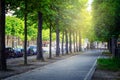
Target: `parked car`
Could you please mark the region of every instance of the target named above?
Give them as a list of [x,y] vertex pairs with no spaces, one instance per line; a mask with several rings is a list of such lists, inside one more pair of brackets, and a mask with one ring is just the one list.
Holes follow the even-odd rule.
[[29,46],[27,51],[28,55],[36,55],[37,53],[37,46],[35,45],[31,45],[33,46]]
[[22,57],[23,55],[23,49],[21,48],[14,48],[14,56],[17,57]]
[[9,58],[14,57],[14,49],[11,47],[6,47],[5,50],[6,58]]

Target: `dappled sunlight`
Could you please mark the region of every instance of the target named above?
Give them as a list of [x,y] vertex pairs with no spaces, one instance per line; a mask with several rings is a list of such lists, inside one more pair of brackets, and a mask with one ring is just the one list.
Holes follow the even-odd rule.
[[[65,65],[67,66],[70,64],[70,66],[76,67],[81,59],[82,58],[78,58],[81,56],[80,53],[79,56],[75,53],[88,52],[89,54],[85,53],[87,58],[88,56],[93,63],[95,59],[97,59],[98,54],[96,54],[99,49],[103,50],[107,50],[107,49],[111,52],[113,57],[120,57],[119,53],[120,51],[120,40],[119,42],[120,36],[120,5],[120,0],[18,0],[20,1],[14,0],[4,0],[0,0],[0,14],[1,12],[0,19],[0,70],[7,70],[7,61],[12,58],[12,59],[16,58],[21,57],[22,61],[20,61],[20,63],[24,63],[24,65],[28,65],[30,60],[27,59],[28,56],[34,56],[34,58],[38,61],[45,61],[46,58],[52,59],[55,56],[60,58],[62,56],[71,54],[77,56],[78,60],[76,60],[78,63],[74,65],[74,62],[71,64],[72,60],[68,60],[69,63]],[[89,61],[86,57],[85,61]],[[61,65],[65,67],[64,70],[67,68],[63,65]],[[94,52],[90,54],[90,51]],[[59,70],[56,67],[56,71]],[[83,59],[85,56],[82,56]],[[69,74],[72,75],[73,77],[73,74]],[[92,59],[95,58],[94,60]],[[69,70],[68,73],[70,72]]]
[[92,4],[93,0],[88,0],[88,1],[87,5],[88,3],[87,10],[87,11],[91,12],[92,8]]

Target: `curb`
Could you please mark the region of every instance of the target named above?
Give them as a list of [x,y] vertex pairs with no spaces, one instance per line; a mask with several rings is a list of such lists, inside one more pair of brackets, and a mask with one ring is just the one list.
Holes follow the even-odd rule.
[[94,73],[96,68],[97,60],[100,56],[98,56],[94,63],[92,67],[85,77],[84,80],[91,80],[92,77]]

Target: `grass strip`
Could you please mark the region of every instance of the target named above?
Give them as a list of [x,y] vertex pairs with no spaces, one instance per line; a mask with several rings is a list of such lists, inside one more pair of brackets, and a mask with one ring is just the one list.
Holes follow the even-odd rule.
[[98,63],[97,67],[100,69],[105,70],[116,71],[120,70],[120,58],[99,58],[97,61],[97,65]]

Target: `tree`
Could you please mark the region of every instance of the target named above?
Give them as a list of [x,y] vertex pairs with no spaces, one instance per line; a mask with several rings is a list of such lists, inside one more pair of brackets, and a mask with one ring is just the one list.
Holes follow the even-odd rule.
[[6,70],[7,68],[6,60],[5,47],[5,0],[0,0],[0,70]]
[[[21,15],[23,19],[24,17],[24,35],[25,33],[24,38],[24,63],[26,66],[27,62],[27,22],[28,8],[29,10],[28,5],[29,1],[25,0],[24,1],[22,0],[14,1],[16,0],[10,1],[12,0],[6,0],[6,10],[10,10],[8,9],[13,10],[14,10],[16,15],[17,14],[19,13],[20,17]],[[17,11],[18,11],[18,12],[17,13]]]
[[[15,42],[14,37],[19,37],[21,39],[22,39],[24,30],[23,31],[24,25],[23,21],[18,18],[17,18],[14,16],[15,17],[11,16],[7,16],[6,19],[6,26],[5,30],[6,36],[8,36],[13,37],[12,43],[13,42],[12,46],[14,47],[14,40]],[[7,46],[9,45],[7,44],[6,44]]]
[[100,1],[98,0],[94,0],[93,5],[93,16],[94,24],[94,28],[96,35],[97,39],[103,41],[107,41],[109,46],[109,50],[113,53],[113,57],[115,54],[115,48],[117,47],[116,44],[118,43],[116,43],[120,33],[119,28],[120,30],[120,25],[119,20],[120,22],[120,15],[119,17],[120,12],[119,10],[120,8],[119,3],[120,5],[120,1],[118,0],[104,0],[106,1],[102,0]]
[[64,53],[64,39],[65,33],[63,29],[62,36],[62,43],[61,47],[62,51],[61,49],[62,52],[62,56]]
[[[93,5],[93,17],[95,29],[96,34],[98,39],[102,40],[103,41],[108,41],[113,35],[116,36],[116,39],[120,33],[120,31],[118,31],[119,29],[120,24],[118,23],[120,19],[119,18],[119,12],[120,14],[119,9],[120,7],[118,6],[120,2],[119,0],[115,0],[103,1],[94,0]],[[100,15],[102,16],[99,16]]]
[[39,18],[38,16],[39,20],[38,18],[39,22],[37,23],[39,23],[38,27],[38,31],[37,44],[38,47],[37,48],[38,53],[37,56],[38,61],[39,60],[43,60],[44,61],[43,55],[42,52],[43,54],[42,49],[42,13],[40,11],[38,14]]
[[[77,1],[69,0],[58,0],[60,1],[54,0],[49,0],[43,1],[45,0],[38,1],[40,0],[33,0],[35,1],[31,0],[27,1],[26,6],[27,4],[26,8],[24,2],[23,0],[19,0],[17,4],[21,5],[19,6],[17,6],[13,1],[11,2],[8,0],[7,0],[7,4],[9,8],[10,9],[14,10],[17,15],[17,17],[21,17],[22,19],[24,18],[24,14],[28,16],[29,17],[25,17],[28,18],[28,21],[24,21],[26,22],[25,23],[27,22],[28,27],[28,37],[24,37],[27,38],[30,40],[33,39],[33,36],[31,36],[32,32],[34,32],[35,29],[34,28],[36,28],[37,31],[37,26],[33,28],[33,24],[37,24],[39,25],[38,29],[38,31],[40,31],[41,32],[36,32],[40,35],[37,37],[41,37],[42,35],[42,29],[46,29],[51,27],[51,24],[54,31],[56,30],[56,41],[57,45],[56,49],[57,49],[56,55],[59,55],[60,49],[59,42],[60,44],[60,31],[68,30],[67,34],[71,33],[68,31],[71,29],[73,29],[77,26],[79,22],[78,21],[76,25],[75,20],[76,22],[79,18],[80,19],[80,17],[78,18],[76,18],[80,15],[78,14],[82,11],[79,9],[83,8],[83,5],[85,5],[87,0],[80,0],[82,1],[76,0]],[[36,48],[41,50],[38,50],[38,54],[43,55],[42,50],[42,46],[36,46],[39,48]],[[40,20],[38,20],[43,22],[39,22],[36,20],[40,19]],[[37,40],[37,41],[41,41],[44,39],[39,39],[41,40]],[[42,45],[42,42],[36,42],[39,43]],[[22,12],[27,11],[24,13]],[[42,28],[39,29],[39,27],[40,27]],[[27,10],[24,9],[26,9],[27,6]],[[25,14],[28,13],[30,14]],[[51,30],[50,33],[51,35]],[[71,45],[71,40],[70,43]],[[10,8],[9,6],[10,4]],[[41,15],[41,17],[39,16]],[[39,18],[43,18],[41,19]],[[46,25],[47,23],[47,27]],[[27,34],[26,32],[25,34]],[[36,35],[35,33],[34,35]],[[40,60],[40,56],[39,57]],[[26,31],[26,28],[25,29]]]
[[66,53],[67,55],[69,51],[68,50],[68,32],[69,31],[65,30],[65,34],[66,40]]
[[28,6],[27,1],[28,0],[25,0],[24,3],[25,6],[24,11],[25,9],[24,16],[24,34],[25,32],[24,39],[24,64],[27,65],[27,17],[28,13],[27,9],[28,11],[27,7],[28,8],[27,4]]

